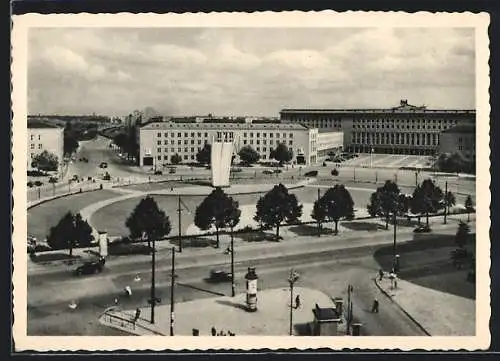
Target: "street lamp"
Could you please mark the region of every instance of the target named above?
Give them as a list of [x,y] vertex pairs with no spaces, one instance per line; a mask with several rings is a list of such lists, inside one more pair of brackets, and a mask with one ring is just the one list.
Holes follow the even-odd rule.
[[292,269],[290,272],[288,280],[290,287],[290,309],[289,330],[289,335],[292,336],[293,334],[293,288],[295,283],[299,278],[300,277],[298,273]]
[[231,235],[230,233],[231,241],[231,288],[231,293],[232,297],[235,297],[235,283],[234,264],[234,233],[233,235],[234,229],[235,228],[231,227]]

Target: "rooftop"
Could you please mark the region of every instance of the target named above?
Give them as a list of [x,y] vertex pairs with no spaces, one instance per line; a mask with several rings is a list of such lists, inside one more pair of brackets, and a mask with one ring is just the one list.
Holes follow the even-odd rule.
[[153,122],[143,125],[141,129],[153,130],[180,129],[192,130],[196,129],[205,130],[222,130],[226,129],[243,130],[306,130],[309,128],[301,124],[287,123],[261,123],[257,124],[247,123],[190,123],[160,122]]
[[38,120],[29,120],[27,124],[28,128],[32,129],[39,128],[51,128],[62,129],[62,128],[53,124],[52,124]]

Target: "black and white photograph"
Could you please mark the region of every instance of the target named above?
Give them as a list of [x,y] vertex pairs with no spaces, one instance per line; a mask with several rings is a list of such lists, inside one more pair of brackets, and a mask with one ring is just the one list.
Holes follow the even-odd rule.
[[489,272],[490,227],[488,18],[487,14],[284,13],[60,15],[25,15],[13,17],[13,82],[14,276],[14,337],[17,347],[26,350],[199,349],[314,348],[483,349],[489,346],[490,289]]

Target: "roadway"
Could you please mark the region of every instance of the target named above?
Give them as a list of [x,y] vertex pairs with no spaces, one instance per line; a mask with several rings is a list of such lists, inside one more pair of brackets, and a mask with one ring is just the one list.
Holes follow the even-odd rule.
[[[386,301],[375,287],[372,280],[379,267],[373,258],[373,251],[382,245],[389,245],[393,242],[388,232],[373,236],[349,237],[336,240],[326,237],[308,239],[304,237],[301,244],[292,242],[287,246],[285,242],[268,248],[260,245],[252,247],[242,247],[235,255],[235,273],[237,280],[237,292],[244,292],[245,283],[243,278],[248,266],[255,266],[260,277],[260,289],[286,287],[288,271],[293,267],[301,273],[301,286],[318,289],[333,297],[344,296],[346,284],[351,283],[356,289],[354,297],[355,312],[366,326],[366,332],[375,335],[421,335],[421,331],[390,302]],[[69,269],[60,268],[47,273],[30,274],[28,278],[28,331],[33,334],[104,335],[114,332],[96,323],[99,313],[112,304],[114,297],[119,296],[127,285],[132,286],[133,294],[131,300],[121,299],[123,307],[132,308],[146,305],[150,287],[150,256],[130,256],[108,260],[104,273],[74,279]],[[229,268],[230,257],[219,250],[210,249],[199,254],[186,252],[177,256],[176,263],[177,284],[175,297],[178,302],[230,293],[229,283],[211,284],[205,280],[211,268]],[[167,304],[170,297],[170,252],[164,249],[158,252],[156,272],[157,295]],[[376,317],[367,311],[375,296],[381,301],[381,314]],[[456,228],[455,224],[441,227],[438,232],[444,234],[453,233]],[[71,300],[76,300],[79,306],[75,311],[69,310],[68,305]],[[411,240],[409,233],[401,232],[399,236],[399,242],[404,239]],[[140,281],[133,281],[138,274]],[[60,322],[63,315],[65,322]],[[437,264],[434,258],[432,264]]]

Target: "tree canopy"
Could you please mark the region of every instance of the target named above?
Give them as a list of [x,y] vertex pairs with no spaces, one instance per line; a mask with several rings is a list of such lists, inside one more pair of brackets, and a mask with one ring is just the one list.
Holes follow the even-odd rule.
[[259,161],[260,157],[259,153],[250,146],[243,146],[238,153],[239,156],[242,162],[246,165],[254,164],[255,163]]
[[386,223],[386,229],[388,229],[388,225],[391,215],[400,213],[402,206],[400,203],[403,199],[400,196],[400,190],[397,184],[391,180],[387,180],[383,186],[377,188],[377,190],[371,194],[370,198],[370,202],[367,206],[367,210],[371,217],[380,216],[384,216]]
[[412,198],[412,213],[424,215],[426,216],[426,225],[429,226],[429,214],[435,213],[444,208],[444,196],[443,192],[440,187],[436,185],[434,181],[430,179],[425,179],[422,184],[417,186],[414,191]]
[[172,155],[170,160],[171,162],[171,164],[176,165],[180,164],[182,162],[182,158],[178,153],[174,153],[176,154]]
[[448,191],[444,196],[445,211],[447,215],[450,207],[454,206],[456,203],[456,199],[454,194],[450,191]]
[[468,221],[470,221],[470,213],[474,211],[474,206],[473,201],[471,195],[468,195],[465,201],[464,206],[468,214]]
[[460,249],[463,249],[467,243],[469,236],[470,232],[470,228],[468,224],[461,221],[460,222],[456,233],[455,240],[455,241],[457,245]]
[[209,143],[205,143],[205,144],[202,149],[200,149],[196,155],[197,162],[201,163],[202,164],[211,164],[211,146]]
[[31,166],[40,169],[38,170],[47,171],[55,171],[58,169],[59,163],[58,157],[54,154],[44,150],[43,152],[34,156],[32,162]]
[[279,238],[279,228],[282,222],[293,223],[299,220],[302,214],[302,205],[298,203],[297,197],[293,194],[290,194],[285,185],[281,184],[276,185],[262,197],[258,201],[256,207],[256,214],[253,219],[265,227],[276,227],[276,237]]
[[312,215],[311,215],[313,219],[317,220],[320,225],[324,222],[332,221],[335,222],[335,233],[338,233],[338,222],[342,219],[354,219],[354,202],[349,192],[344,185],[338,184],[331,188],[330,188],[314,203]]
[[149,245],[151,240],[157,240],[169,234],[171,230],[171,226],[169,218],[164,211],[159,208],[155,200],[150,196],[145,197],[147,198],[142,199],[125,222],[126,227],[129,229],[131,238],[141,238],[144,236],[147,240]]
[[276,148],[271,150],[270,155],[270,159],[274,159],[280,163],[281,164],[291,161],[293,158],[293,151],[289,150],[286,145],[286,144],[280,142],[276,147]]
[[83,220],[80,214],[73,215],[71,212],[67,212],[61,219],[56,226],[52,227],[47,238],[47,242],[52,249],[68,249],[71,257],[72,255],[72,250],[76,247],[86,247],[90,246],[93,240],[92,229],[87,221]]
[[216,230],[216,247],[219,248],[219,230],[225,228],[234,228],[239,223],[241,212],[239,208],[239,203],[229,196],[219,187],[217,187],[208,195],[196,209],[194,220],[195,225],[202,230],[207,230],[214,226]]

